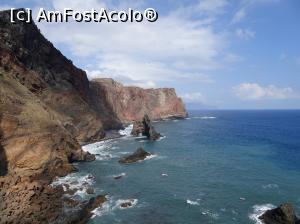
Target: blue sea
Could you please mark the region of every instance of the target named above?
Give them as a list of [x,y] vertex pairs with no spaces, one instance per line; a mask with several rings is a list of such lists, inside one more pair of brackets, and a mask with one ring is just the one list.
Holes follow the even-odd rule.
[[[112,224],[116,223],[133,224],[203,224],[209,223],[216,224],[249,224],[260,223],[257,217],[266,210],[285,202],[291,202],[300,213],[300,110],[254,111],[189,111],[189,119],[154,122],[155,129],[165,136],[158,141],[152,142],[142,138],[134,138],[129,135],[130,127],[121,132],[127,136],[119,139],[104,141],[85,146],[84,149],[96,154],[97,160],[90,163],[78,163],[79,172],[59,180],[69,182],[76,180],[78,184],[84,183],[94,188],[97,194],[106,194],[108,200],[102,207],[93,211],[94,215],[89,223]],[[144,161],[128,165],[119,164],[118,160],[126,154],[134,152],[140,146],[154,155]],[[83,199],[91,197],[85,193],[85,188],[77,192],[76,197]],[[120,207],[121,203],[128,201],[132,202],[132,207],[124,209]],[[95,179],[86,178],[91,174]],[[123,176],[116,180],[114,176]]]

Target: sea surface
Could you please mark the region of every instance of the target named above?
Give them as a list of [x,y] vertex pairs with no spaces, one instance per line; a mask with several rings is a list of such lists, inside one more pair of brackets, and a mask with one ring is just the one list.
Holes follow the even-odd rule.
[[[67,182],[72,183],[75,188],[86,182],[85,186],[92,186],[98,194],[106,194],[108,200],[103,207],[93,210],[94,215],[89,224],[112,224],[116,223],[133,224],[203,224],[209,223],[216,224],[250,224],[260,223],[258,216],[266,210],[285,202],[291,202],[300,213],[300,110],[280,111],[254,111],[189,111],[189,119],[163,121],[154,123],[156,130],[162,133],[165,137],[156,142],[151,142],[143,138],[136,138],[129,136],[131,126],[121,132],[127,136],[119,139],[96,143],[85,146],[84,150],[97,154],[97,160],[90,163],[78,163],[79,172],[58,180],[57,183]],[[128,165],[119,164],[118,160],[124,155],[134,152],[140,146],[154,155],[144,161]],[[76,193],[75,197],[82,199],[88,199],[85,187]],[[120,208],[121,202],[131,201],[132,207],[124,209]],[[115,176],[122,176],[119,180],[114,179]],[[90,179],[87,175],[92,175],[95,179]]]

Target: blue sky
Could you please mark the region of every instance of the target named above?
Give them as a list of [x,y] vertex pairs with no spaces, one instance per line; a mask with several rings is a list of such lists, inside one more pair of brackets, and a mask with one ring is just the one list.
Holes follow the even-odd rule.
[[67,7],[79,10],[84,10],[103,7],[113,10],[125,10],[129,8],[142,10],[151,7],[158,11],[159,19],[154,23],[119,23],[115,24],[107,23],[37,23],[43,34],[59,49],[78,66],[87,71],[88,78],[111,77],[128,85],[136,85],[144,87],[175,87],[178,94],[183,98],[187,105],[200,108],[241,109],[300,109],[300,0],[242,0],[238,1],[216,0],[125,0],[121,1],[113,0],[68,0],[31,1],[17,0],[11,1],[1,0],[0,9],[7,9],[11,7],[29,7],[35,10],[41,7],[51,10],[58,10]]

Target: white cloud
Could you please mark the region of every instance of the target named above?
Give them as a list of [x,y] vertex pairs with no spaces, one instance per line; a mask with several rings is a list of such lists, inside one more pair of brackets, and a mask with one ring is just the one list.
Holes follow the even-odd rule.
[[[126,78],[132,82],[145,83],[150,81],[155,83],[177,79],[184,81],[193,80],[210,83],[213,82],[207,75],[202,75],[208,71],[220,68],[226,61],[222,60],[228,53],[226,37],[221,33],[216,32],[213,25],[210,20],[210,16],[205,16],[200,19],[190,18],[189,16],[183,17],[178,17],[178,13],[184,13],[187,9],[178,9],[166,15],[160,15],[158,21],[154,23],[142,22],[144,23],[87,23],[78,25],[78,23],[39,23],[37,24],[41,30],[50,41],[64,46],[75,56],[79,58],[87,58],[91,57],[97,61],[92,68],[84,68],[93,71],[93,77],[97,77],[96,72],[110,77],[122,79]],[[66,6],[77,8],[90,8],[103,4],[109,7],[113,7],[113,1],[105,0],[100,4],[97,0],[76,1],[69,2],[65,0],[61,1],[53,0],[53,7],[56,11]],[[194,5],[204,12],[216,10],[221,10],[227,3],[227,1],[221,0],[208,1],[206,0]],[[138,1],[142,9],[142,1]],[[119,4],[114,7],[120,8]],[[127,6],[122,6],[124,10]]]
[[267,3],[274,3],[280,1],[278,0],[243,0],[239,9],[237,10],[232,19],[232,23],[236,23],[240,22],[246,18],[247,16],[248,11],[253,7],[260,4]]
[[235,32],[238,37],[245,40],[254,39],[256,34],[255,33],[255,32],[249,29],[237,29],[236,32]]
[[191,93],[185,93],[180,96],[186,103],[205,103],[205,98],[202,93],[198,92],[195,92]]
[[233,63],[242,61],[244,59],[240,56],[232,53],[229,53],[224,56],[224,61],[227,63]]
[[232,23],[236,23],[240,21],[246,17],[246,9],[244,8],[242,8],[238,10],[234,15],[233,20],[232,18]]
[[233,90],[236,96],[243,100],[252,100],[273,99],[280,99],[282,100],[292,98],[298,98],[299,96],[291,87],[279,88],[273,85],[263,86],[260,85],[256,83],[243,83],[235,87],[233,87]]
[[226,0],[201,0],[203,1],[199,1],[199,3],[197,7],[196,6],[197,10],[204,12],[211,13],[218,13],[222,11],[223,11],[224,7],[228,5],[228,1]]

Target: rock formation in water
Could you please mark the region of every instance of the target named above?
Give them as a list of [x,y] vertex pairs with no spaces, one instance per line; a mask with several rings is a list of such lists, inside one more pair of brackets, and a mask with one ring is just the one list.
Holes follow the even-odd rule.
[[134,153],[119,160],[120,163],[127,164],[133,163],[146,159],[146,157],[151,155],[151,154],[147,152],[142,148],[138,148],[140,149],[137,149]]
[[[143,100],[143,107],[150,111],[156,111],[151,116],[157,115],[157,118],[186,115],[182,102],[176,96],[174,90],[157,90],[159,94],[154,90],[148,91],[138,88],[135,93],[127,95],[127,90],[116,95],[116,88],[105,88],[96,81],[90,83],[84,71],[74,66],[72,62],[62,55],[40,32],[35,23],[10,22],[10,11],[1,11],[0,16],[0,215],[0,223],[69,223],[68,218],[64,213],[64,208],[78,203],[62,200],[63,192],[62,188],[54,188],[49,186],[54,177],[62,176],[77,170],[73,167],[72,162],[79,161],[94,161],[95,156],[83,151],[80,144],[84,142],[98,141],[105,136],[105,130],[111,128],[121,128],[123,122],[136,119],[135,113],[144,113],[146,109],[136,110],[137,97],[140,105]],[[120,107],[126,98],[127,107]],[[143,94],[141,99],[138,95]],[[76,223],[74,219],[71,223]]]
[[133,128],[131,133],[133,136],[137,136],[141,135],[145,136],[150,140],[154,140],[152,141],[159,139],[161,136],[161,134],[157,132],[156,132],[148,115],[144,115],[143,119],[140,121],[135,121],[133,125]]
[[276,208],[267,211],[262,215],[258,218],[260,219],[266,224],[300,224],[300,219],[297,219],[294,209],[292,205],[288,203],[284,204],[283,204]]
[[187,115],[183,102],[176,94],[174,88],[145,89],[137,87],[127,87],[109,78],[103,78],[101,79],[96,79],[91,81],[91,88],[93,93],[94,101],[97,106],[99,111],[102,111],[108,108],[111,109],[111,114],[113,114],[123,123],[129,123],[138,120],[142,120],[145,114],[149,115],[150,119],[155,120],[170,118],[185,118]]

